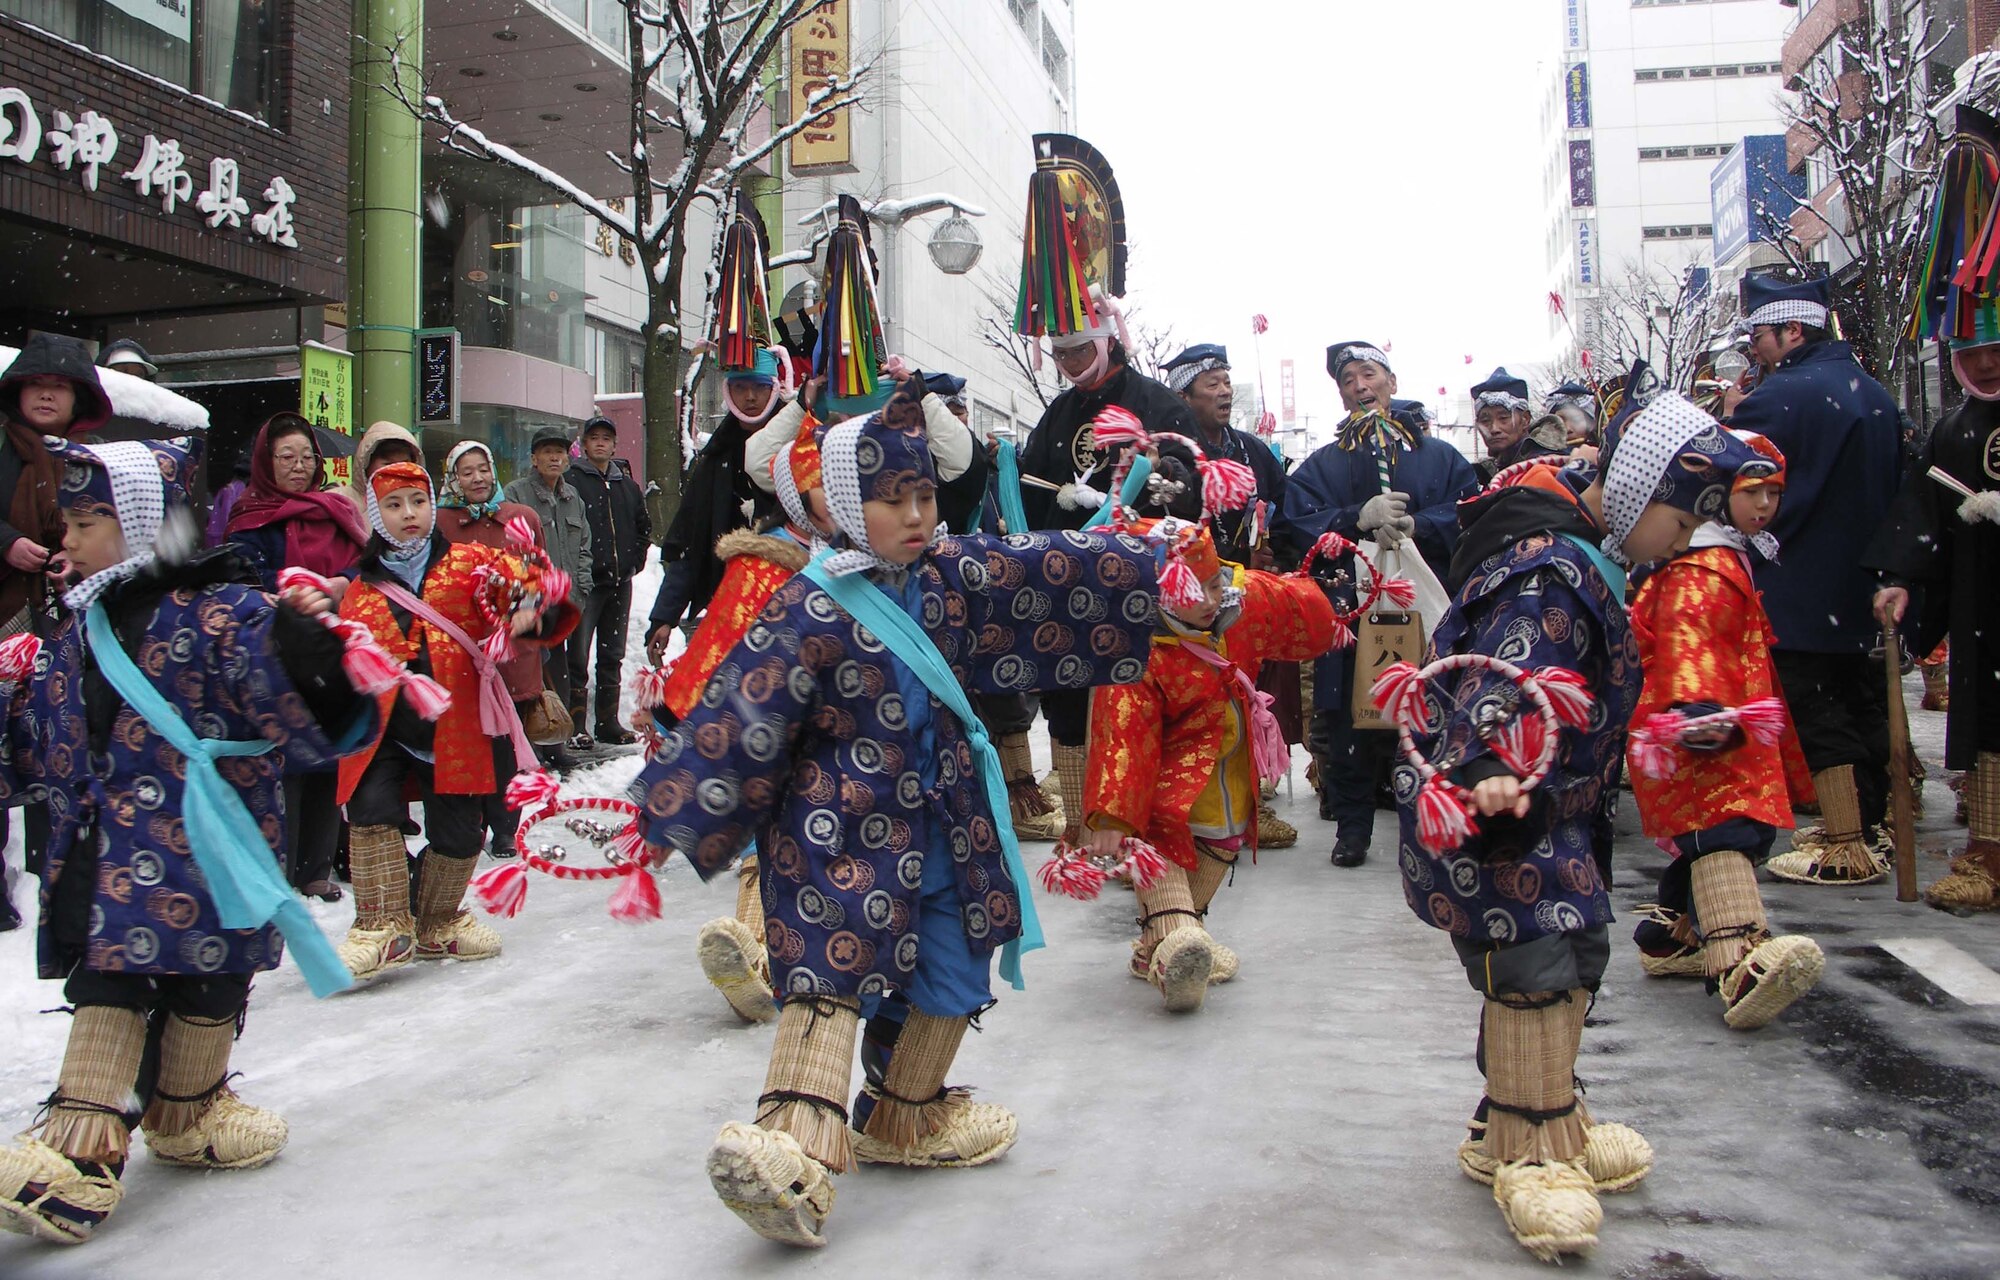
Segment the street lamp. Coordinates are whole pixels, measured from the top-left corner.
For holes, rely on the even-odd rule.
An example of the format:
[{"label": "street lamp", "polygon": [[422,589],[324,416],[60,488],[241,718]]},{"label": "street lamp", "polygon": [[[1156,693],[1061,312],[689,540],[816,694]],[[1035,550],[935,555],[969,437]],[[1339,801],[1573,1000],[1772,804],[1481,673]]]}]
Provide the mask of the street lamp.
[{"label": "street lamp", "polygon": [[950,216],[936,226],[929,238],[927,247],[934,264],[945,274],[957,276],[967,274],[978,261],[983,251],[983,245],[972,223],[955,208]]}]

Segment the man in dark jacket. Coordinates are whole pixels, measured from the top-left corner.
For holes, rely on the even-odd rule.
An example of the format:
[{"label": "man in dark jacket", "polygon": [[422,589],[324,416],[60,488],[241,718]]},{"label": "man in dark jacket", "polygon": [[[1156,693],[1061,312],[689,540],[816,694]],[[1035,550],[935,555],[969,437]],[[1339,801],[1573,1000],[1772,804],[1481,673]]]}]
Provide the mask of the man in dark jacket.
[{"label": "man in dark jacket", "polygon": [[[1326,366],[1353,410],[1334,441],[1307,458],[1289,477],[1275,531],[1298,547],[1309,548],[1329,530],[1356,541],[1371,539],[1384,547],[1409,543],[1440,578],[1449,566],[1458,535],[1457,503],[1481,488],[1471,465],[1449,442],[1419,432],[1394,406],[1396,379],[1382,350],[1361,341],[1329,346]],[[1351,867],[1364,863],[1371,843],[1376,789],[1386,773],[1395,741],[1394,732],[1355,728],[1350,703],[1356,653],[1350,648],[1321,657],[1314,670],[1312,745],[1318,764],[1322,816],[1336,821],[1338,830],[1332,860],[1336,866]],[[1320,563],[1337,609],[1350,612],[1357,605],[1352,555]]]},{"label": "man in dark jacket", "polygon": [[[634,740],[618,717],[632,579],[644,565],[650,545],[651,527],[644,497],[626,462],[613,456],[617,445],[616,426],[601,415],[586,422],[580,441],[583,457],[572,463],[565,476],[583,499],[590,527],[593,577],[569,651],[572,700],[581,704],[593,634],[596,648],[595,741],[609,745],[628,745]],[[580,713],[575,726],[579,735],[586,732]]]},{"label": "man in dark jacket", "polygon": [[1566,451],[1558,422],[1548,426],[1553,438],[1543,439],[1534,434],[1533,408],[1527,383],[1501,367],[1471,389],[1474,400],[1475,427],[1489,455],[1474,465],[1483,486],[1508,466],[1535,457],[1560,455]]},{"label": "man in dark jacket", "polygon": [[1887,793],[1888,736],[1883,674],[1870,655],[1879,635],[1872,608],[1877,574],[1863,566],[1867,548],[1898,490],[1903,464],[1897,404],[1886,390],[1859,367],[1848,345],[1829,337],[1830,286],[1824,280],[1797,282],[1751,275],[1742,286],[1753,357],[1770,369],[1757,388],[1733,407],[1727,425],[1767,436],[1786,457],[1788,484],[1783,505],[1769,529],[1781,546],[1780,562],[1759,561],[1754,575],[1777,639],[1773,652],[1778,676],[1819,795],[1824,829],[1797,833],[1792,850],[1765,864],[1775,876],[1803,883],[1854,883],[1887,872],[1881,856],[1875,873],[1856,877],[1849,856],[1827,859],[1828,850],[1852,849],[1883,823]]},{"label": "man in dark jacket", "polygon": [[[1216,516],[1212,531],[1221,558],[1266,571],[1277,566],[1276,549],[1268,538],[1270,520],[1282,501],[1286,481],[1284,467],[1267,443],[1254,434],[1232,428],[1233,386],[1226,347],[1216,344],[1201,344],[1185,349],[1161,367],[1169,387],[1186,402],[1197,430],[1194,437],[1209,457],[1244,463],[1256,476],[1256,497],[1245,508]],[[1260,519],[1257,503],[1265,507]],[[1300,549],[1289,549],[1294,558]]]},{"label": "man in dark jacket", "polygon": [[[1173,432],[1194,438],[1196,430],[1186,403],[1163,384],[1129,367],[1126,350],[1112,330],[1109,316],[1094,326],[1051,340],[1054,361],[1071,386],[1052,401],[1019,454],[1020,473],[1059,487],[1060,492],[1027,482],[1020,488],[1024,513],[1032,530],[1081,529],[1103,502],[1116,497],[1105,493],[1116,458],[1093,447],[1092,421],[1106,406],[1117,405],[1134,414],[1149,433]],[[1081,830],[1089,700],[1088,690],[1045,693],[1040,706],[1049,723],[1053,758],[1064,807],[1066,837],[1074,839]]]}]

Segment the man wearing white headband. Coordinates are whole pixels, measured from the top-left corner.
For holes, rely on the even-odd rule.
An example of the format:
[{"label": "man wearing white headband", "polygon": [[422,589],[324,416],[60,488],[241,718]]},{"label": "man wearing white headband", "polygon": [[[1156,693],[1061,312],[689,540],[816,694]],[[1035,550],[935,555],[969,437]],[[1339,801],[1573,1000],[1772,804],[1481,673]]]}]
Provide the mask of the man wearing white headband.
[{"label": "man wearing white headband", "polygon": [[1471,389],[1474,400],[1475,426],[1489,456],[1474,465],[1483,483],[1490,483],[1495,474],[1513,464],[1533,457],[1563,454],[1564,450],[1559,421],[1543,429],[1548,435],[1535,431],[1528,384],[1502,367]]},{"label": "man wearing white headband", "polygon": [[1769,437],[1787,459],[1787,499],[1768,529],[1784,550],[1779,563],[1759,562],[1754,577],[1778,639],[1773,657],[1825,817],[1822,827],[1796,833],[1792,850],[1766,864],[1772,875],[1802,883],[1849,883],[1818,851],[1879,837],[1887,804],[1888,724],[1882,669],[1870,656],[1880,637],[1872,603],[1878,575],[1863,566],[1869,541],[1888,513],[1903,473],[1899,409],[1893,397],[1857,363],[1848,344],[1829,337],[1831,283],[1752,275],[1742,282],[1742,305],[1751,335],[1751,354],[1768,368],[1758,387],[1728,412],[1728,425]]}]

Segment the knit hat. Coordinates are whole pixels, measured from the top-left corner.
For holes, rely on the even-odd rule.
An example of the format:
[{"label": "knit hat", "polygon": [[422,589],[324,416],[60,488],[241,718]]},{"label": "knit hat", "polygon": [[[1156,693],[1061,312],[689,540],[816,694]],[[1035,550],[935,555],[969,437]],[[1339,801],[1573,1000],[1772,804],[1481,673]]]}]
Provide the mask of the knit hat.
[{"label": "knit hat", "polygon": [[1621,563],[1630,563],[1622,549],[1648,505],[1659,502],[1708,520],[1727,522],[1727,501],[1735,478],[1744,474],[1772,475],[1776,465],[1727,431],[1691,401],[1673,392],[1654,396],[1628,425],[1603,475],[1603,512],[1609,532],[1603,549]]},{"label": "knit hat", "polygon": [[112,584],[131,577],[157,560],[172,564],[188,558],[200,540],[189,507],[188,487],[199,467],[206,442],[191,437],[162,441],[124,441],[84,445],[47,435],[44,442],[64,467],[57,501],[64,510],[117,519],[128,553],[126,559],[67,589],[62,599],[74,611],[83,612]]},{"label": "knit hat", "polygon": [[823,486],[831,516],[845,538],[846,548],[824,562],[829,573],[840,575],[879,567],[900,570],[907,566],[893,564],[875,554],[868,541],[864,505],[867,501],[900,499],[913,485],[936,482],[921,403],[921,385],[912,379],[904,383],[881,410],[862,418],[852,418],[829,429],[820,447]]}]

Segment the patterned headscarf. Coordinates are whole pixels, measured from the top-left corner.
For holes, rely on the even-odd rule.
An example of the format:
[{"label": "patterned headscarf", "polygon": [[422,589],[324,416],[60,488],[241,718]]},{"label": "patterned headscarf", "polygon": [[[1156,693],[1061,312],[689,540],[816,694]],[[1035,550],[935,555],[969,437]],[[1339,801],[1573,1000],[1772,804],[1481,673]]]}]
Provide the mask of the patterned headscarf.
[{"label": "patterned headscarf", "polygon": [[1609,533],[1602,548],[1619,563],[1629,564],[1622,547],[1648,506],[1659,502],[1713,521],[1726,523],[1728,498],[1737,476],[1748,474],[1770,476],[1777,468],[1766,458],[1722,428],[1711,416],[1679,394],[1663,393],[1653,398],[1626,428],[1604,475],[1603,509]]},{"label": "patterned headscarf", "polygon": [[811,518],[805,494],[822,487],[822,469],[819,436],[826,429],[809,419],[793,442],[773,460],[772,471],[778,498],[791,524],[801,532],[809,534],[815,546],[823,545],[824,537]]},{"label": "patterned headscarf", "polygon": [[852,418],[829,429],[820,449],[824,490],[831,515],[843,536],[846,548],[824,562],[829,573],[841,575],[880,567],[899,572],[908,566],[894,564],[875,554],[868,542],[864,505],[867,501],[900,499],[914,484],[936,483],[921,403],[907,392],[907,382],[881,410],[864,418]]},{"label": "patterned headscarf", "polygon": [[[170,441],[126,441],[86,445],[44,436],[45,443],[64,466],[58,504],[65,510],[117,519],[127,550],[127,558],[67,589],[62,600],[74,612],[86,611],[111,585],[130,578],[159,559],[176,560],[193,551],[195,538],[186,489],[200,462],[204,447],[199,439],[183,438]],[[170,527],[166,513],[177,511]]]},{"label": "patterned headscarf", "polygon": [[477,451],[485,455],[490,469],[494,461],[491,449],[480,441],[466,440],[453,447],[444,460],[442,489],[437,499],[438,506],[465,510],[472,519],[495,518],[504,499],[497,479],[488,501],[472,503],[463,493],[456,476],[457,463],[469,452]]}]

